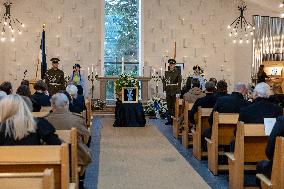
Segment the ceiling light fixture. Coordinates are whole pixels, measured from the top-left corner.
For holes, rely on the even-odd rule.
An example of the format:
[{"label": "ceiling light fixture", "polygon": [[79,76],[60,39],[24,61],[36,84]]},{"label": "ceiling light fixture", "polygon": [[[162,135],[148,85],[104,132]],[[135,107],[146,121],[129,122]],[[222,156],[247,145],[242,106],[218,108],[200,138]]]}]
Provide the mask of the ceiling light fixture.
[{"label": "ceiling light fixture", "polygon": [[12,3],[8,0],[3,4],[5,7],[5,12],[3,16],[1,22],[0,20],[0,24],[2,24],[1,41],[4,42],[8,34],[7,32],[10,30],[11,35],[10,36],[10,41],[13,42],[15,41],[15,31],[17,31],[20,36],[22,33],[21,27],[22,28],[24,28],[26,26],[16,18],[13,18],[11,15],[11,9]]},{"label": "ceiling light fixture", "polygon": [[233,38],[233,42],[235,45],[236,41],[239,41],[239,44],[243,44],[244,39],[247,43],[248,45],[249,41],[249,36],[254,34],[254,29],[255,29],[252,24],[251,24],[245,19],[244,15],[244,11],[247,10],[247,6],[245,2],[243,1],[241,1],[241,3],[238,7],[239,12],[240,10],[240,16],[238,17],[227,27],[230,32],[229,36],[232,38]]}]

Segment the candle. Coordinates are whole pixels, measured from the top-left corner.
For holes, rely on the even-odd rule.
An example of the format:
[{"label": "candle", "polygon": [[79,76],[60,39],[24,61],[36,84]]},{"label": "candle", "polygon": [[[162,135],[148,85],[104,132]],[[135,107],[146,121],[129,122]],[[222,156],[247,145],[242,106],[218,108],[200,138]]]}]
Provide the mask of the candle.
[{"label": "candle", "polygon": [[95,75],[97,76],[98,75],[97,70],[96,68],[95,70]]},{"label": "candle", "polygon": [[90,74],[90,68],[88,66],[88,77]]},{"label": "candle", "polygon": [[164,68],[160,67],[160,76],[164,75],[163,74],[163,69]]},{"label": "candle", "polygon": [[94,71],[94,69],[93,64],[91,68],[92,74]]},{"label": "candle", "polygon": [[153,71],[154,73],[153,75],[155,78],[156,74],[156,69],[154,67]]},{"label": "candle", "polygon": [[124,57],[122,57],[122,74],[124,74]]}]

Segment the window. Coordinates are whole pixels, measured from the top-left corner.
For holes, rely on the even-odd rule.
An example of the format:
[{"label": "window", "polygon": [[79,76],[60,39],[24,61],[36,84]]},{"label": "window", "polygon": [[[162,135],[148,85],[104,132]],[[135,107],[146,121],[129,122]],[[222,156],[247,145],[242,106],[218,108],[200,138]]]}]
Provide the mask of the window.
[{"label": "window", "polygon": [[[123,73],[132,75],[137,76],[139,75],[139,54],[140,42],[139,38],[140,18],[140,0],[105,0],[105,23],[104,56],[104,68],[105,76],[117,76]],[[114,99],[114,82],[108,82],[106,88],[106,98],[109,100]]]}]

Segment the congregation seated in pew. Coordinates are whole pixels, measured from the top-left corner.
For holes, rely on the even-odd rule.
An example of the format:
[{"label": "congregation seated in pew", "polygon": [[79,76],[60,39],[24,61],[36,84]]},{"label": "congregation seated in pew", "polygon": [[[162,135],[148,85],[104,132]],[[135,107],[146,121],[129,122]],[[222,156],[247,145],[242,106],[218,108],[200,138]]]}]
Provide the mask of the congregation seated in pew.
[{"label": "congregation seated in pew", "polygon": [[32,112],[39,112],[41,109],[41,105],[36,101],[32,98],[31,97],[31,93],[29,87],[25,85],[20,85],[17,90],[16,93],[17,94],[21,96],[29,98],[32,103]]},{"label": "congregation seated in pew", "polygon": [[184,102],[185,101],[186,101],[190,103],[195,103],[196,100],[205,96],[205,93],[203,93],[201,88],[199,80],[197,78],[193,78],[192,81],[192,87],[188,92],[183,95]]},{"label": "congregation seated in pew", "polygon": [[[245,123],[262,124],[264,123],[264,118],[276,118],[282,115],[283,115],[283,109],[279,106],[269,101],[270,91],[270,87],[268,84],[264,83],[258,83],[255,87],[253,94],[253,103],[245,107],[240,109],[239,120]],[[230,152],[234,150],[234,140],[232,140]]]},{"label": "congregation seated in pew", "polygon": [[198,107],[207,108],[213,108],[214,105],[216,101],[216,96],[215,98],[213,91],[214,93],[215,86],[213,82],[209,81],[210,82],[206,82],[205,86],[206,92],[206,96],[205,96],[201,98],[197,99],[192,108],[190,112],[189,113],[189,120],[191,124],[195,124],[194,116],[197,111],[198,111]]},{"label": "congregation seated in pew", "polygon": [[40,118],[34,118],[31,113],[28,107],[22,97],[18,95],[9,95],[0,100],[0,146],[11,145],[38,145],[42,144],[41,140],[46,144],[53,145],[57,145],[61,144],[61,141],[55,133],[55,129],[47,120]]},{"label": "congregation seated in pew", "polygon": [[56,129],[57,130],[71,130],[71,128],[76,128],[77,130],[78,146],[78,165],[82,167],[82,169],[80,175],[82,176],[80,179],[80,184],[83,185],[84,173],[86,167],[90,164],[91,160],[91,154],[89,149],[87,145],[90,139],[90,133],[86,127],[85,121],[83,117],[80,115],[69,111],[69,101],[66,95],[62,93],[58,93],[54,95],[53,95],[51,99],[52,112],[45,117]]},{"label": "congregation seated in pew", "polygon": [[245,107],[245,106],[249,105],[249,102],[244,99],[244,97],[247,93],[247,89],[245,84],[243,83],[237,83],[236,85],[235,83],[235,88],[233,93],[227,96],[222,97],[218,98],[214,106],[210,116],[208,120],[211,127],[211,128],[204,131],[203,136],[210,139],[211,137],[211,130],[213,122],[213,112],[224,113],[239,113],[241,108]]},{"label": "congregation seated in pew", "polygon": [[212,81],[216,86],[217,90],[216,88],[216,91],[214,91],[214,96],[217,98],[224,96],[227,96],[228,94],[228,89],[227,89],[228,87],[227,82],[224,80],[219,80],[216,85],[215,83],[213,82],[215,81]]},{"label": "congregation seated in pew", "polygon": [[50,103],[50,97],[47,92],[47,87],[46,83],[42,80],[38,80],[34,85],[35,93],[31,96],[31,100],[32,99],[42,106],[48,106],[52,105]]},{"label": "congregation seated in pew", "polygon": [[4,91],[7,95],[9,95],[13,93],[12,85],[11,82],[6,81],[2,83],[1,83],[0,87],[0,91]]},{"label": "congregation seated in pew", "polygon": [[[85,104],[85,100],[83,94],[82,96],[83,89],[82,91],[82,86],[78,85],[78,86],[73,85],[69,85],[66,87],[66,91],[69,93],[71,100],[70,104],[71,102],[70,110],[71,112],[80,113],[84,110],[86,109]],[[79,95],[78,93],[79,91]]]}]

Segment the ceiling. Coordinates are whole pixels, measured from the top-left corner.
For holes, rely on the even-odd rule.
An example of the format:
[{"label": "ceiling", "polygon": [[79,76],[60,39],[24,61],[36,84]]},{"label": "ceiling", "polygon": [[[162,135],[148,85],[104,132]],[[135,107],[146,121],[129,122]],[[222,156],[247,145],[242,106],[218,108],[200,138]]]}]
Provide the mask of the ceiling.
[{"label": "ceiling", "polygon": [[251,2],[260,6],[266,9],[268,9],[273,12],[278,13],[283,12],[284,10],[284,8],[280,9],[282,8],[279,8],[279,4],[280,4],[282,0],[247,0],[247,2]]}]

